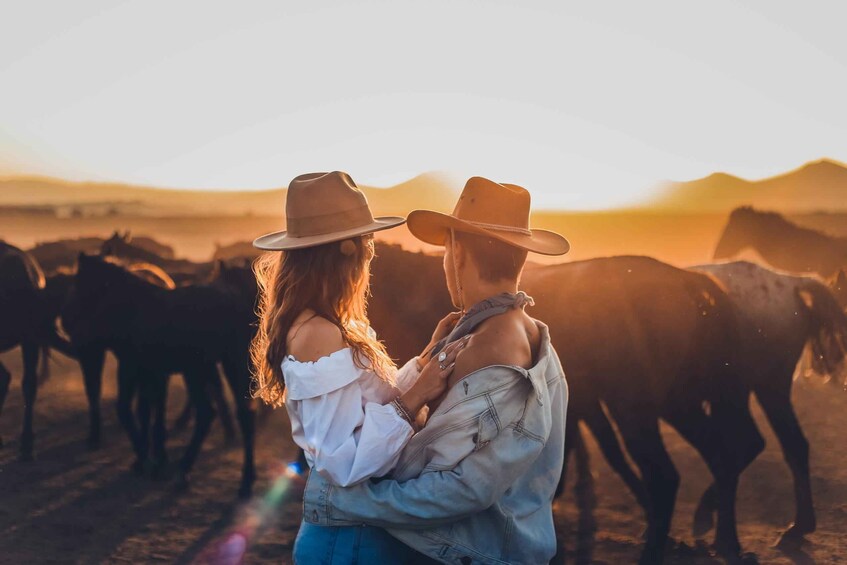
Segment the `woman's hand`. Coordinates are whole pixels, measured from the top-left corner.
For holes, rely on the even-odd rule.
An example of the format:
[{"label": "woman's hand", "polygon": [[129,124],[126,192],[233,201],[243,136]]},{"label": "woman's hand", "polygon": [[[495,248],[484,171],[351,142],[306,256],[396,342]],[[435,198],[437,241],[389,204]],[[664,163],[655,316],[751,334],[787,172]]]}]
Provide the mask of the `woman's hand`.
[{"label": "woman's hand", "polygon": [[455,360],[460,351],[465,347],[471,336],[469,335],[448,345],[442,351],[444,358],[439,361],[440,354],[429,361],[423,369],[415,384],[406,393],[402,395],[401,399],[408,409],[414,415],[418,413],[424,404],[436,399],[442,395],[446,389],[448,378],[452,374],[455,364]]},{"label": "woman's hand", "polygon": [[424,350],[422,354],[418,356],[418,361],[419,366],[425,366],[431,359],[431,353],[435,345],[442,339],[448,336],[455,326],[461,317],[461,312],[451,312],[439,321],[433,333],[430,341]]}]

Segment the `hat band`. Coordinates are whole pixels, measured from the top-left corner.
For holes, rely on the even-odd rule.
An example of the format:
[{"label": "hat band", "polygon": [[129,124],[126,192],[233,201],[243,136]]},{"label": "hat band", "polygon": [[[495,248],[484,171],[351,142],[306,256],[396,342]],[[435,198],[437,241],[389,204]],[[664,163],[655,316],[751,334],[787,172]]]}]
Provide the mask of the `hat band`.
[{"label": "hat band", "polygon": [[468,220],[461,220],[475,226],[496,231],[503,231],[523,234],[531,237],[532,233],[530,229],[513,226],[510,226],[480,222]]},{"label": "hat band", "polygon": [[357,208],[324,214],[297,218],[287,217],[287,233],[292,237],[308,237],[344,231],[366,226],[373,223],[374,219],[367,204]]}]

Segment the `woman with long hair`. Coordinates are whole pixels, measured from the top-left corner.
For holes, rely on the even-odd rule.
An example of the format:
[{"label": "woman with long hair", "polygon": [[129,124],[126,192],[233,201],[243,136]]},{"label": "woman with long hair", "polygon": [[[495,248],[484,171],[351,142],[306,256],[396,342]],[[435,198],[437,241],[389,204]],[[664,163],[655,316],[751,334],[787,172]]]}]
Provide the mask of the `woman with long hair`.
[{"label": "woman with long hair", "polygon": [[[299,175],[289,185],[286,208],[287,230],[258,237],[253,246],[282,253],[266,253],[253,264],[260,290],[259,328],[251,348],[254,371],[254,394],[272,406],[285,406],[290,418],[294,441],[303,449],[310,468],[338,486],[347,486],[387,474],[396,464],[401,450],[419,427],[419,415],[426,403],[442,395],[456,356],[467,340],[454,343],[432,360],[425,352],[397,369],[368,323],[367,310],[371,260],[374,256],[373,232],[401,225],[406,220],[396,217],[373,218],[365,197],[346,172]],[[379,528],[364,526],[321,526],[303,521],[294,546],[295,563],[383,563],[404,561],[406,547]],[[438,326],[426,351],[449,332],[458,316],[451,313]]]}]

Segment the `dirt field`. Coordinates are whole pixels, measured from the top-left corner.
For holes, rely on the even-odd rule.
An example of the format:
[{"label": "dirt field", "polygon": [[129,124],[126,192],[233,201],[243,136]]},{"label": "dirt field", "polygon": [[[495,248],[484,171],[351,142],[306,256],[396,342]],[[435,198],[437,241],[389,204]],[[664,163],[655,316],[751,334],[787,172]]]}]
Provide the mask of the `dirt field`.
[{"label": "dirt field", "polygon": [[[75,363],[56,354],[52,377],[39,391],[36,420],[37,460],[19,463],[16,456],[21,415],[20,356],[16,349],[1,356],[15,377],[0,424],[6,445],[0,452],[0,563],[235,563],[244,550],[244,563],[288,563],[299,520],[302,482],[286,477],[281,469],[294,453],[284,411],[271,413],[259,433],[257,458],[260,474],[252,501],[240,504],[235,498],[240,466],[240,447],[225,447],[220,427],[216,425],[197,464],[191,492],[176,495],[169,481],[153,482],[129,472],[130,450],[114,416],[114,362],[109,358],[104,390],[104,448],[92,453],[86,449],[87,412],[79,371]],[[813,485],[820,529],[799,552],[787,554],[770,547],[782,527],[790,521],[793,509],[790,476],[776,441],[757,410],[757,417],[768,441],[767,449],[742,477],[738,509],[741,539],[745,550],[755,552],[762,563],[847,563],[847,452],[844,448],[844,433],[847,428],[847,393],[822,383],[799,381],[795,388],[795,404],[812,446]],[[644,523],[637,505],[591,443],[596,479],[598,531],[593,535],[578,535],[578,514],[571,488],[555,507],[560,541],[565,547],[557,562],[629,563],[637,558]],[[669,563],[718,563],[689,533],[691,517],[700,491],[708,484],[708,472],[693,450],[668,429],[665,436],[683,478],[672,534],[681,543],[669,554]],[[175,461],[188,439],[188,432],[172,433],[169,443],[171,459]],[[172,380],[171,417],[178,411],[184,398],[180,379]]]}]

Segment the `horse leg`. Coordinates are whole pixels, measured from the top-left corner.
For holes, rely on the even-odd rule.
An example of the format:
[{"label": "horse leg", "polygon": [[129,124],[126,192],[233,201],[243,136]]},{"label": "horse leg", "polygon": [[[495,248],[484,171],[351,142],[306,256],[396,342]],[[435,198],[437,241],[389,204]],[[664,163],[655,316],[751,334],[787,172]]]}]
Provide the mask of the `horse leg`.
[{"label": "horse leg", "polygon": [[[0,361],[0,415],[2,415],[2,411],[11,381],[11,374],[5,366]],[[0,437],[0,449],[3,445],[2,437]]]},{"label": "horse leg", "polygon": [[151,463],[153,477],[157,478],[161,477],[165,469],[168,460],[165,446],[167,433],[166,430],[166,409],[167,399],[168,375],[162,374],[156,376],[151,383],[150,392],[150,401],[152,405],[154,417],[152,433],[152,437],[153,455]]},{"label": "horse leg", "polygon": [[716,510],[718,518],[714,546],[721,555],[730,559],[736,559],[742,549],[738,540],[735,507],[738,483],[741,472],[764,450],[764,441],[750,413],[748,403],[749,393],[739,390],[739,397],[734,398],[729,394],[711,405],[711,415],[707,415],[700,406],[676,405],[676,410],[667,415],[667,419],[675,428],[702,456],[716,481],[705,490],[695,515],[694,532],[705,532],[712,528],[712,515]]},{"label": "horse leg", "polygon": [[191,400],[196,412],[192,438],[181,459],[179,473],[177,481],[177,488],[181,490],[187,489],[189,482],[189,475],[192,468],[210,428],[215,416],[214,409],[210,401],[205,384],[208,380],[217,376],[217,370],[215,364],[206,364],[191,368],[183,373]]},{"label": "horse leg", "polygon": [[648,500],[644,485],[627,460],[625,456],[617,436],[609,419],[602,409],[601,404],[597,403],[585,416],[583,421],[597,441],[608,463],[624,482],[635,497],[639,505],[646,511],[648,505]]},{"label": "horse leg", "polygon": [[738,539],[735,509],[738,483],[740,475],[765,448],[765,442],[756,425],[749,408],[749,391],[743,390],[743,398],[727,396],[721,400],[713,403],[711,417],[719,431],[718,446],[721,451],[721,461],[729,459],[729,465],[722,465],[723,474],[715,476],[718,492],[718,503],[716,532],[714,545],[717,551],[726,558],[735,559],[740,555],[741,547]]},{"label": "horse leg", "polygon": [[96,449],[100,447],[101,439],[101,400],[102,374],[105,357],[105,349],[100,347],[91,347],[79,351],[78,358],[83,375],[84,386],[89,408],[89,434],[87,442],[90,449]]},{"label": "horse leg", "polygon": [[123,360],[119,362],[117,374],[118,394],[116,409],[118,419],[129,439],[136,457],[135,461],[132,466],[132,470],[137,473],[142,472],[146,455],[146,446],[142,446],[141,440],[132,411],[132,402],[138,387],[138,368],[134,363]]},{"label": "horse leg", "polygon": [[668,538],[680,477],[663,443],[660,433],[658,421],[632,421],[628,419],[619,419],[620,429],[627,449],[641,473],[649,502],[648,507],[648,526],[645,535],[646,541],[639,560],[642,565],[660,563],[663,557]]},{"label": "horse leg", "polygon": [[[222,363],[224,372],[236,403],[237,416],[242,436],[243,450],[243,458],[242,475],[238,493],[239,497],[250,498],[252,491],[252,487],[256,477],[254,457],[255,425],[255,403],[249,393],[250,379],[248,357],[239,355],[235,359],[223,358]],[[220,379],[216,371],[220,400],[225,403],[220,386]]]},{"label": "horse leg", "polygon": [[816,520],[810,483],[809,456],[809,444],[804,435],[790,401],[790,392],[781,394],[777,391],[756,391],[757,397],[766,415],[771,426],[779,440],[787,463],[793,475],[796,508],[795,520],[783,534],[780,539],[780,544],[802,540],[803,535],[816,531]]},{"label": "horse leg", "polygon": [[150,459],[150,429],[151,407],[154,402],[155,395],[153,381],[158,377],[153,372],[145,368],[139,373],[145,376],[142,380],[140,377],[137,389],[136,408],[136,418],[139,432],[140,458],[148,473],[153,476],[153,463]]},{"label": "horse leg", "polygon": [[219,418],[223,427],[224,435],[226,444],[230,445],[234,442],[236,433],[231,412],[223,391],[223,388],[220,376],[209,381],[210,393]]},{"label": "horse leg", "polygon": [[[573,416],[573,412],[569,412],[566,417],[563,464],[559,482],[555,494],[555,498],[561,496],[564,491],[566,481],[567,469],[570,455],[576,446],[582,439],[578,429],[579,419]],[[298,464],[300,461],[300,454],[303,453],[303,459],[306,456],[298,446]]]},{"label": "horse leg", "polygon": [[20,456],[22,460],[31,460],[33,456],[34,445],[33,414],[38,382],[37,373],[39,350],[37,343],[28,341],[22,344],[22,349],[24,369],[22,383],[22,389],[24,400],[24,417],[22,429],[20,449]]},{"label": "horse leg", "polygon": [[[174,430],[181,430],[186,428],[191,420],[193,408],[190,397],[187,393],[186,398],[182,409],[179,416],[177,418],[174,423]],[[187,389],[187,383],[186,385],[186,391]]]}]

